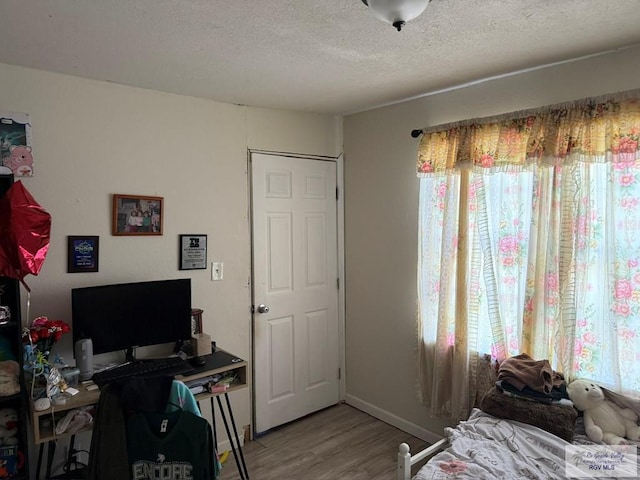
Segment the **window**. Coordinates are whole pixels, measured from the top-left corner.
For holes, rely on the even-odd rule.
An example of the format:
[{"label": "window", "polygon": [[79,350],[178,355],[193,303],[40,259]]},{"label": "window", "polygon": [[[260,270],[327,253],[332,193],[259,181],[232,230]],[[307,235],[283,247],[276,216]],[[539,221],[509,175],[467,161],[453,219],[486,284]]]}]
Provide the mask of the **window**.
[{"label": "window", "polygon": [[[557,116],[558,109],[494,123],[452,128],[423,136],[419,160],[420,192],[419,298],[423,359],[421,376],[425,400],[443,414],[463,417],[473,398],[473,363],[478,354],[489,352],[498,359],[525,352],[537,359],[549,359],[553,368],[572,378],[589,378],[611,388],[624,391],[640,391],[640,156],[637,148],[640,131],[640,109],[637,101],[625,100],[610,108],[611,116],[598,113],[598,101],[576,105],[577,115]],[[455,390],[468,393],[457,408]],[[438,369],[452,387],[438,380],[432,369]],[[636,111],[622,121],[615,114]],[[571,119],[572,125],[563,127],[562,118]],[[607,149],[595,149],[596,139]]]}]

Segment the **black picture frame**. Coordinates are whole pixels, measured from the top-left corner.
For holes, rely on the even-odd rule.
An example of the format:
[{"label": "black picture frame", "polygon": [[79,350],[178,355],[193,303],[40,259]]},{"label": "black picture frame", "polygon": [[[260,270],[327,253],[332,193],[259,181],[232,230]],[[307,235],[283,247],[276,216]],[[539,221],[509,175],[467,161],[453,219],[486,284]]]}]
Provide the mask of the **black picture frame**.
[{"label": "black picture frame", "polygon": [[99,272],[99,236],[67,236],[68,250],[68,259],[67,272],[72,273]]},{"label": "black picture frame", "polygon": [[179,270],[190,270],[207,269],[207,235],[201,234],[181,234],[179,237],[179,251],[180,255],[179,264]]}]

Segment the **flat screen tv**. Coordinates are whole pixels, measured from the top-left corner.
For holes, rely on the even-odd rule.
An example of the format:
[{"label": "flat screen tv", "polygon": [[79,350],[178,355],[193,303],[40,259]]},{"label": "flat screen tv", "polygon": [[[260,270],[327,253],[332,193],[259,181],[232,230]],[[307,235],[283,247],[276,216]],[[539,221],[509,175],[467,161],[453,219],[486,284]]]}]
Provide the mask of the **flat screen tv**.
[{"label": "flat screen tv", "polygon": [[91,338],[93,345],[93,353],[98,354],[126,350],[128,359],[133,358],[134,349],[138,347],[185,341],[191,338],[191,286],[190,279],[173,279],[167,280],[138,282],[78,288],[72,289],[72,306],[73,338],[74,344],[78,339]]}]

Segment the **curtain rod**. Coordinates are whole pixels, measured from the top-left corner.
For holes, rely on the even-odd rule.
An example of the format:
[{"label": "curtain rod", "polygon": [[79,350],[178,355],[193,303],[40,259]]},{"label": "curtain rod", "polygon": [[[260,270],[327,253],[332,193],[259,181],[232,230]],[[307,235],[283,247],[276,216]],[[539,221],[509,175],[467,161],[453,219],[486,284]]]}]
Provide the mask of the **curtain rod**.
[{"label": "curtain rod", "polygon": [[563,109],[573,109],[585,105],[591,105],[595,103],[605,103],[609,101],[619,102],[628,99],[636,99],[640,98],[640,89],[633,89],[627,91],[611,93],[593,97],[586,97],[581,99],[539,107],[532,108],[506,113],[448,123],[420,129],[415,129],[411,131],[411,137],[417,138],[426,132],[432,132],[440,130],[446,130],[453,127],[461,126],[467,126],[475,123],[484,124],[495,122],[499,122],[525,116],[534,115],[547,114],[554,110]]}]

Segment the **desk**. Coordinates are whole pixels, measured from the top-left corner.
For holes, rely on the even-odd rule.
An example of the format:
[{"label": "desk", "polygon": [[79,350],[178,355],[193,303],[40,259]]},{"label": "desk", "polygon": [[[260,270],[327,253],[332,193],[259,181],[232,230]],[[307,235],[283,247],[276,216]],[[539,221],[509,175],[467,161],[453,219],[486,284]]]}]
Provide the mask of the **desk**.
[{"label": "desk", "polygon": [[[237,380],[224,393],[211,393],[205,392],[195,395],[197,402],[210,400],[212,413],[214,440],[217,447],[217,437],[215,423],[214,399],[216,400],[223,420],[228,438],[232,448],[241,479],[248,480],[249,478],[241,447],[228,393],[248,387],[247,362],[225,351],[219,349],[215,352],[206,356],[204,365],[195,367],[195,372],[185,376],[175,376],[176,380],[185,381],[193,380],[217,374],[222,374],[235,370],[237,374]],[[35,479],[39,479],[44,449],[44,445],[48,444],[47,454],[46,479],[51,479],[51,465],[55,451],[57,439],[70,438],[69,456],[72,456],[75,434],[91,430],[91,425],[79,432],[55,434],[55,422],[60,421],[70,410],[98,404],[100,390],[88,391],[84,385],[78,385],[79,393],[70,398],[66,405],[56,405],[44,411],[36,411],[31,400],[31,420],[35,444],[39,447],[36,475]],[[221,399],[224,395],[232,431],[229,425]]]}]

